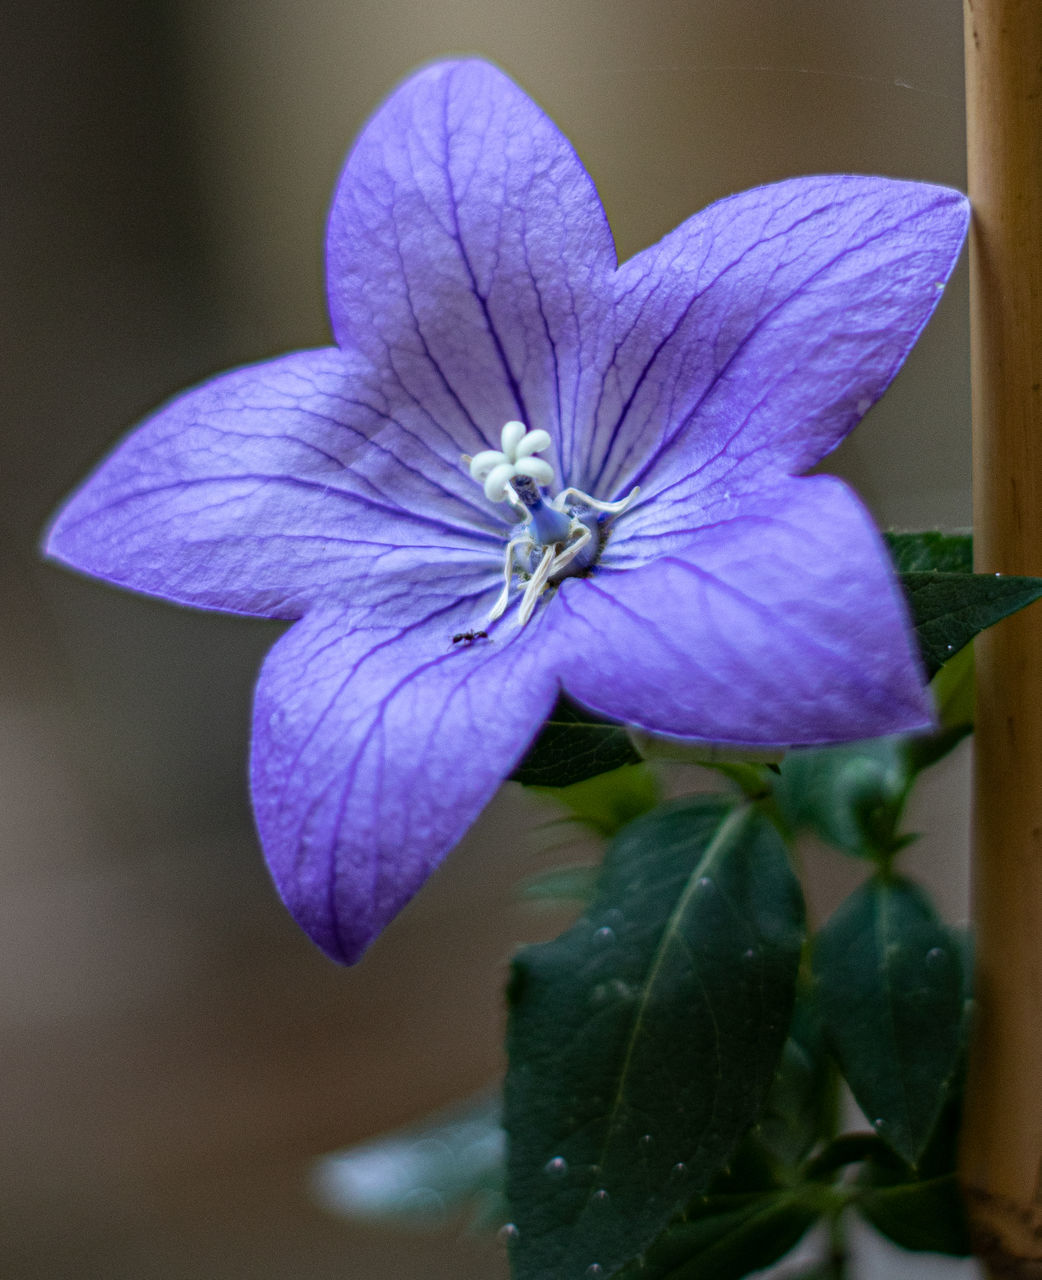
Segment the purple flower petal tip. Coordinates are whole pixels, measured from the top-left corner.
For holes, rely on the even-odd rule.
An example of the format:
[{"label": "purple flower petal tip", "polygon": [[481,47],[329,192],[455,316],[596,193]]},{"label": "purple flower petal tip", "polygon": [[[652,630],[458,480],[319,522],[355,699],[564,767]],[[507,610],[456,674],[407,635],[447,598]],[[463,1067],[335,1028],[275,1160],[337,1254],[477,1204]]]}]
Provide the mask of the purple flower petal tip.
[{"label": "purple flower petal tip", "polygon": [[840,481],[802,475],[840,442],[886,389],[933,310],[965,239],[969,205],[961,194],[936,186],[849,175],[797,178],[719,201],[620,267],[598,194],[572,148],[544,113],[496,67],[474,60],[431,64],[409,79],[375,112],[347,159],[328,222],[328,293],[336,347],[296,353],[221,376],[173,400],[129,436],[71,498],[47,533],[46,553],[72,567],[179,603],[299,621],[274,648],[257,683],[251,775],[258,830],[278,889],[301,926],[335,959],[353,963],[423,883],[517,763],[561,689],[596,711],[660,734],[748,746],[824,743],[928,727],[932,714],[906,610],[881,542],[863,508]]}]

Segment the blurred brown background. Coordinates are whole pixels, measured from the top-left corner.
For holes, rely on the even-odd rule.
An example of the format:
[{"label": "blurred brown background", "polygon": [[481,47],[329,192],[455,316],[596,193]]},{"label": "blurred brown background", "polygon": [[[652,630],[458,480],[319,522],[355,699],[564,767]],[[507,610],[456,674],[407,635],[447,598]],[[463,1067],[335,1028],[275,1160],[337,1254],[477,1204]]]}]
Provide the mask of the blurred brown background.
[{"label": "blurred brown background", "polygon": [[[481,52],[513,74],[571,136],[599,185],[624,258],[709,201],[748,186],[808,171],[872,172],[963,185],[961,10],[952,0],[156,0],[7,0],[0,21],[4,59],[0,106],[4,387],[0,575],[0,1275],[9,1280],[235,1280],[503,1276],[498,1248],[450,1229],[432,1242],[343,1226],[309,1201],[305,1173],[311,1156],[404,1121],[487,1082],[500,1067],[500,988],[511,947],[552,927],[513,902],[511,885],[546,856],[528,833],[545,812],[511,786],[418,900],[355,971],[337,970],[300,937],[271,892],[250,825],[244,771],[251,680],[276,626],[187,612],[111,591],[37,562],[36,541],[52,507],[119,433],[163,398],[221,368],[327,340],[321,247],[326,206],[342,157],[369,110],[414,64],[448,52]],[[887,523],[908,527],[968,525],[970,504],[964,279],[960,275],[892,392],[835,460]],[[930,779],[911,819],[932,834],[911,856],[955,917],[965,912],[965,754]]]}]

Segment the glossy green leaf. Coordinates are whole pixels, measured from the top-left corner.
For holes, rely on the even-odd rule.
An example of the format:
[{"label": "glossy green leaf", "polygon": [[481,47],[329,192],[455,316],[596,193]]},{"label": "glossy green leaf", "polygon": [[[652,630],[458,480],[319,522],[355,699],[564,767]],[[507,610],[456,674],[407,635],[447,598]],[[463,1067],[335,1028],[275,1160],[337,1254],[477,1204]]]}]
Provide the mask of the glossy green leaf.
[{"label": "glossy green leaf", "polygon": [[959,1065],[964,1001],[961,946],[937,917],[926,895],[913,883],[895,876],[875,876],[839,907],[815,941],[813,965],[820,1009],[827,1036],[856,1099],[881,1139],[913,1167],[928,1141]]},{"label": "glossy green leaf", "polygon": [[606,721],[579,707],[562,696],[511,778],[527,786],[564,787],[641,760],[625,728],[614,722]]},{"label": "glossy green leaf", "polygon": [[821,1214],[818,1202],[799,1191],[775,1191],[749,1196],[713,1196],[689,1209],[682,1220],[670,1227],[641,1258],[618,1273],[625,1280],[737,1280],[780,1259],[792,1249]]},{"label": "glossy green leaf", "polygon": [[954,533],[945,533],[937,531],[903,533],[887,532],[884,536],[896,568],[901,573],[923,572],[972,573],[973,563],[972,535],[968,532]]},{"label": "glossy green leaf", "polygon": [[510,1249],[517,1280],[579,1280],[588,1274],[609,1276],[645,1249],[693,1194],[707,1187],[762,1109],[788,1029],[802,937],[803,904],[781,840],[773,828],[750,807],[713,796],[667,805],[633,822],[609,847],[597,892],[586,916],[557,941],[524,950],[516,960],[510,991],[506,1120],[509,1135],[508,1196],[519,1232]]},{"label": "glossy green leaf", "polygon": [[930,676],[984,629],[1042,597],[1042,579],[991,574],[972,574],[972,536],[968,533],[951,534],[930,531],[884,535],[907,596],[923,658]]},{"label": "glossy green leaf", "polygon": [[931,677],[949,659],[982,631],[1042,597],[1042,578],[978,574],[917,572],[901,574],[901,583],[908,598],[919,646],[928,673]]}]

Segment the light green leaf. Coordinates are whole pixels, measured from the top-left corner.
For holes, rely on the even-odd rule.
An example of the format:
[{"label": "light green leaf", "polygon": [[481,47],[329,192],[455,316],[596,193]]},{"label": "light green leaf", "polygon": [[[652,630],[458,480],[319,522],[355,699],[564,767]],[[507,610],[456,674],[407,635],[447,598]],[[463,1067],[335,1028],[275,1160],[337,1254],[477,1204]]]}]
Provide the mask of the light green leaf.
[{"label": "light green leaf", "polygon": [[626,824],[654,807],[661,798],[659,785],[648,767],[642,763],[625,765],[569,785],[534,789],[542,792],[556,805],[562,806],[572,820],[602,836],[613,836]]},{"label": "light green leaf", "polygon": [[606,1277],[643,1251],[694,1193],[706,1189],[762,1108],[788,1028],[802,937],[802,901],[779,835],[752,809],[714,796],[665,806],[631,823],[609,847],[600,884],[587,915],[557,941],[527,949],[516,959],[510,991],[506,1120],[509,1137],[508,1196],[518,1235],[510,1247],[517,1280],[581,1280],[595,1264]]},{"label": "light green leaf", "polygon": [[447,1109],[417,1123],[321,1158],[314,1167],[313,1180],[316,1195],[331,1210],[356,1221],[419,1228],[442,1227],[446,1216],[466,1206],[488,1210],[491,1200],[500,1206],[505,1145],[499,1096],[484,1096],[476,1100]]},{"label": "light green leaf", "polygon": [[931,688],[938,718],[944,732],[957,730],[965,727],[971,729],[974,721],[975,675],[974,653],[972,647],[967,646],[942,666],[931,682]]},{"label": "light green leaf", "polygon": [[895,876],[877,875],[843,903],[815,940],[813,962],[819,1005],[826,1034],[855,1097],[881,1139],[908,1163],[915,1166],[930,1137],[959,1066],[964,998],[961,946],[937,917],[926,895],[913,883]]},{"label": "light green leaf", "polygon": [[555,904],[564,901],[584,903],[591,899],[600,869],[592,864],[571,864],[552,868],[532,875],[520,885],[520,896],[525,900]]}]

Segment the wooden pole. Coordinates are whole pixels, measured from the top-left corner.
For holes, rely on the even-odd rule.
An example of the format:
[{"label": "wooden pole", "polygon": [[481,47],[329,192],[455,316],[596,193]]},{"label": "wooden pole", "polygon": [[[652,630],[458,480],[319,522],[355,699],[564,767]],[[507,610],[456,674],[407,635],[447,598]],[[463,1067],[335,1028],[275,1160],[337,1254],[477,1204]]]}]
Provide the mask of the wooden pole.
[{"label": "wooden pole", "polygon": [[[1042,609],[1037,605],[988,631],[977,640],[977,697],[974,890],[978,964],[976,1021],[968,1087],[961,1171],[976,1248],[993,1280],[1042,1279]],[[1042,575],[1042,0],[964,0],[969,178],[974,214],[970,259],[973,390],[975,559],[977,571]]]}]

